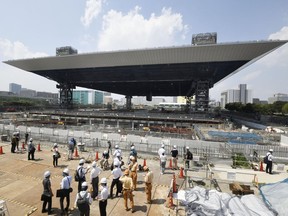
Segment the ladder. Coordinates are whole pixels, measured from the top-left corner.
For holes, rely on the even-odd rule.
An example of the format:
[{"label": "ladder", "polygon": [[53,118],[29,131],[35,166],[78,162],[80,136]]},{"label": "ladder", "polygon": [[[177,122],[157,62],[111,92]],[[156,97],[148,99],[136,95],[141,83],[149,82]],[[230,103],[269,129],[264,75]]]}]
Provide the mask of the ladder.
[{"label": "ladder", "polygon": [[6,202],[5,200],[0,200],[0,216],[9,216],[9,212],[7,207]]}]

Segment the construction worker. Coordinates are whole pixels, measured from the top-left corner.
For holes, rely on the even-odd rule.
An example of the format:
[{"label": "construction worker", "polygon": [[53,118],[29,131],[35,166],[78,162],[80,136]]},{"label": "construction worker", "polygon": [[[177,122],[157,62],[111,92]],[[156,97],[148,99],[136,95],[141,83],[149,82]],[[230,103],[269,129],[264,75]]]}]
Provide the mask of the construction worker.
[{"label": "construction worker", "polygon": [[[43,201],[42,209],[42,213],[48,213],[48,215],[53,213],[52,208],[52,198],[54,195],[52,191],[51,186],[50,175],[51,175],[50,171],[46,171],[44,174],[44,179],[42,183],[44,189],[41,197],[41,201]],[[48,202],[48,209],[46,209],[46,206]]]},{"label": "construction worker", "polygon": [[[69,172],[68,168],[65,168],[63,171],[62,176],[63,174],[63,178],[60,184],[60,190],[61,188],[64,192],[65,190],[64,196],[60,197],[60,203],[61,211],[61,215],[65,215],[65,213],[68,214],[69,207],[70,203],[70,190],[71,186],[72,178],[73,177],[69,176]],[[66,206],[64,210],[64,207],[64,198],[66,198]]]},{"label": "construction worker", "polygon": [[13,134],[13,136],[11,142],[11,153],[15,153],[15,152],[17,141],[16,135],[17,135],[15,131]]},{"label": "construction worker", "polygon": [[108,155],[109,153],[110,151],[112,156],[112,146],[111,141],[106,142],[108,143]]},{"label": "construction worker", "polygon": [[102,155],[102,157],[100,161],[100,163],[101,169],[105,170],[106,169],[109,167],[109,161],[108,163],[109,157],[109,152],[106,150],[105,150]]},{"label": "construction worker", "polygon": [[144,166],[143,170],[146,172],[148,172],[144,175],[145,189],[147,201],[146,203],[149,204],[151,204],[151,194],[152,188],[153,176],[153,172],[149,170],[149,167],[148,166]]},{"label": "construction worker", "polygon": [[186,147],[185,160],[185,164],[186,168],[188,168],[189,170],[190,166],[190,161],[193,160],[193,155],[190,151],[188,146]]},{"label": "construction worker", "polygon": [[35,150],[36,150],[34,145],[33,142],[33,138],[30,138],[28,146],[28,160],[35,160],[34,156]]},{"label": "construction worker", "polygon": [[120,168],[120,164],[118,161],[114,162],[114,168],[111,173],[113,176],[113,178],[110,189],[110,198],[113,199],[113,189],[116,184],[116,197],[118,197],[118,194],[121,193],[122,187],[121,189],[122,185],[121,182],[119,180],[122,175],[122,172]]},{"label": "construction worker", "polygon": [[165,145],[163,143],[160,148],[158,150],[159,160],[160,170],[162,173],[161,169],[162,171],[161,161],[161,157],[164,152],[165,155],[165,148],[164,150]]},{"label": "construction worker", "polygon": [[177,164],[178,156],[178,152],[177,147],[178,146],[174,145],[172,150],[171,151],[172,161],[173,163],[172,168],[173,170],[177,170],[178,168]]},{"label": "construction worker", "polygon": [[104,216],[108,215],[106,213],[107,202],[108,196],[107,179],[106,178],[102,178],[100,181],[100,191],[101,191],[98,197],[99,200],[99,204],[100,216]]},{"label": "construction worker", "polygon": [[92,186],[93,190],[92,194],[91,195],[92,199],[95,200],[98,196],[98,190],[99,176],[101,172],[101,170],[97,165],[96,161],[93,161],[92,166],[92,168],[90,174],[90,182]]},{"label": "construction worker", "polygon": [[269,150],[266,155],[267,159],[266,169],[266,173],[272,174],[272,170],[273,162],[272,163],[273,159],[273,154],[272,156],[273,152],[273,149],[269,149]]},{"label": "construction worker", "polygon": [[114,166],[115,163],[119,163],[120,170],[122,165],[123,165],[122,160],[121,153],[117,152],[116,157],[114,157],[113,162],[111,165],[111,170],[113,170]]},{"label": "construction worker", "polygon": [[89,216],[90,214],[90,205],[92,204],[92,200],[91,195],[88,191],[87,193],[88,186],[87,182],[83,182],[81,185],[81,191],[77,193],[74,206],[77,207],[80,213],[80,216]]},{"label": "construction worker", "polygon": [[79,176],[78,185],[78,194],[81,190],[83,181],[84,182],[86,182],[86,178],[85,176],[88,171],[90,167],[88,166],[86,169],[84,166],[85,160],[83,159],[82,158],[79,162],[79,166],[77,168],[78,178]]},{"label": "construction worker", "polygon": [[113,154],[114,159],[116,157],[118,157],[116,156],[120,154],[120,157],[122,157],[122,153],[121,148],[120,150],[118,145],[115,145],[115,150]]},{"label": "construction worker", "polygon": [[137,152],[134,145],[132,145],[130,151],[130,156],[133,156],[134,157],[136,162],[137,162]]},{"label": "construction worker", "polygon": [[161,169],[161,174],[162,176],[165,172],[166,165],[167,157],[165,154],[165,153],[164,151],[160,157]]},{"label": "construction worker", "polygon": [[129,164],[130,176],[132,178],[133,184],[133,189],[136,190],[137,182],[137,175],[138,163],[136,161],[135,157],[131,156],[130,157],[131,163]]},{"label": "construction worker", "polygon": [[132,211],[132,214],[135,211],[134,208],[133,193],[132,195],[133,187],[133,182],[131,177],[129,177],[129,171],[127,168],[124,172],[124,175],[120,177],[120,181],[122,182],[124,203],[124,208],[125,206],[126,211],[129,211],[128,204],[128,198],[129,198]]}]

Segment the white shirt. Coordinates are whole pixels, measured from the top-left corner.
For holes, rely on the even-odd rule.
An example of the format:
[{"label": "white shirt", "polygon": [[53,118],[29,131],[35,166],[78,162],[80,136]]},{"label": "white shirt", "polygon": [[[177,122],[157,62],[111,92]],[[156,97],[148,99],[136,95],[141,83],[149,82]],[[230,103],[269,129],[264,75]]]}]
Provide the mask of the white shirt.
[{"label": "white shirt", "polygon": [[160,161],[162,162],[166,162],[167,158],[167,156],[165,154],[160,156]]},{"label": "white shirt", "polygon": [[99,195],[99,200],[107,200],[108,198],[108,190],[107,186],[100,186],[101,193]]},{"label": "white shirt", "polygon": [[72,178],[71,176],[67,176],[63,177],[63,178],[60,184],[60,188],[63,189],[69,189],[71,184]]},{"label": "white shirt", "polygon": [[78,173],[80,178],[83,178],[85,176],[86,172],[87,172],[85,167],[79,165],[77,168]]},{"label": "white shirt", "polygon": [[98,167],[93,167],[90,174],[90,180],[92,183],[92,179],[98,177],[100,175],[101,171],[102,170]]},{"label": "white shirt", "polygon": [[165,153],[165,149],[161,147],[160,149],[159,147],[158,153],[159,157],[163,154],[161,153]]},{"label": "white shirt", "polygon": [[272,161],[273,159],[273,155],[269,152],[267,152],[266,156],[268,156],[268,161]]},{"label": "white shirt", "polygon": [[117,161],[121,166],[121,160],[117,157],[116,156],[113,160],[113,166]]},{"label": "white shirt", "polygon": [[120,153],[120,156],[122,156],[122,152],[121,149],[115,149],[114,154],[113,152],[113,157],[116,157],[116,154],[119,153]]},{"label": "white shirt", "polygon": [[116,179],[122,176],[122,172],[120,168],[119,167],[115,167],[111,172],[112,176],[113,174],[113,179]]}]

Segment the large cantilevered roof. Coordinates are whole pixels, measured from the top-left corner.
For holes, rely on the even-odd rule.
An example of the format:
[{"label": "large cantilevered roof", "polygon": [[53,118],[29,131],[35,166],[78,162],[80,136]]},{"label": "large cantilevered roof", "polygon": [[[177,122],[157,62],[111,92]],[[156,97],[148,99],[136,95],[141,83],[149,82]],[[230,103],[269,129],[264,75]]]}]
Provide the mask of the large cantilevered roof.
[{"label": "large cantilevered roof", "polygon": [[228,43],[196,46],[196,45],[176,47],[104,52],[59,56],[26,59],[5,61],[5,63],[23,70],[31,72],[55,81],[61,84],[69,84],[77,86],[120,94],[134,96],[192,96],[195,92],[195,82],[200,81],[209,81],[211,87],[224,78],[237,72],[255,61],[286,43],[288,41],[256,41],[258,42],[232,43]]}]

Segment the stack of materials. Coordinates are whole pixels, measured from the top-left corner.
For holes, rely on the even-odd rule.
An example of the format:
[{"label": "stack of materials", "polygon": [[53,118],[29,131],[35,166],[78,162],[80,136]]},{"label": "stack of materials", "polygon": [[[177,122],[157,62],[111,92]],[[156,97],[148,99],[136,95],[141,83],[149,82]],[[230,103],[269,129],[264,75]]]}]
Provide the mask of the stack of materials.
[{"label": "stack of materials", "polygon": [[210,216],[230,216],[234,215],[241,216],[276,216],[275,212],[270,210],[262,199],[252,194],[240,196],[232,196],[227,193],[219,192],[216,190],[211,190],[203,188],[197,186],[193,188],[185,190],[180,190],[178,193],[178,200],[186,207],[186,216],[203,216],[201,215]]}]

